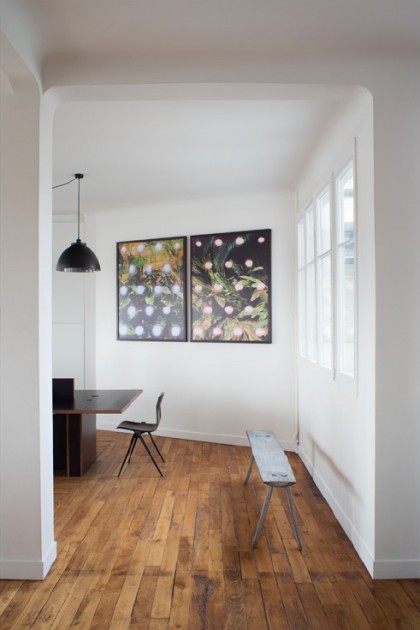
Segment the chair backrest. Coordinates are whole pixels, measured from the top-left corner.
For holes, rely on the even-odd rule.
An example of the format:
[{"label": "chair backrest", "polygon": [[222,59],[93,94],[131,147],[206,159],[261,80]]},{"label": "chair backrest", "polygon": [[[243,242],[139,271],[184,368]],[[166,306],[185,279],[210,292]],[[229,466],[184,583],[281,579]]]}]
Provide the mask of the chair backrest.
[{"label": "chair backrest", "polygon": [[159,396],[157,401],[156,408],[156,426],[160,426],[159,425],[161,418],[161,403],[163,398],[165,394],[163,391]]}]

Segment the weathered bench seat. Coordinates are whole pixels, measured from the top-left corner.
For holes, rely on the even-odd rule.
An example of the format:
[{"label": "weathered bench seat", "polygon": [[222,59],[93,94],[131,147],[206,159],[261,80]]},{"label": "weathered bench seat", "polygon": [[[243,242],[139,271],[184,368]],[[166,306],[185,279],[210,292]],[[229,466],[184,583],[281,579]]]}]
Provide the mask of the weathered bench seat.
[{"label": "weathered bench seat", "polygon": [[246,430],[252,453],[251,459],[244,483],[246,485],[249,479],[254,460],[258,467],[261,478],[264,484],[268,485],[268,489],[256,530],[252,544],[253,549],[256,547],[263,525],[274,487],[281,487],[285,488],[292,517],[293,525],[298,547],[301,551],[302,545],[296,515],[292,492],[290,486],[297,483],[287,457],[278,439],[274,433],[270,431],[256,430]]}]

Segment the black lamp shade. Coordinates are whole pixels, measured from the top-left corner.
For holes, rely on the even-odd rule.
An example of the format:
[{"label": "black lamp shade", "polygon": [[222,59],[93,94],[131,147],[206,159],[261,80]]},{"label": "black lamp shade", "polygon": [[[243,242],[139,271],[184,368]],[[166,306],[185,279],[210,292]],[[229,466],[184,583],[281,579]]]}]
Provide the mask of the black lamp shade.
[{"label": "black lamp shade", "polygon": [[84,243],[78,238],[75,242],[70,245],[61,255],[58,260],[56,268],[57,271],[68,272],[93,272],[100,271],[100,264],[94,252]]}]

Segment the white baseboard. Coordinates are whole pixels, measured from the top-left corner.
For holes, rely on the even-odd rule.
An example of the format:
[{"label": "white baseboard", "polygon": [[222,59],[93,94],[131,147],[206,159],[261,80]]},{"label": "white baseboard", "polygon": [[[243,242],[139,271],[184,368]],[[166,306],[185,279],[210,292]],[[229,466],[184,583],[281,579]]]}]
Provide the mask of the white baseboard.
[{"label": "white baseboard", "polygon": [[356,551],[369,572],[373,579],[416,579],[420,578],[420,559],[382,560],[378,560],[373,557],[370,551],[351,521],[340,506],[335,499],[328,486],[315,470],[311,461],[302,448],[299,448],[299,455],[301,458],[323,496],[330,506],[334,514],[352,543]]},{"label": "white baseboard", "polygon": [[48,552],[42,560],[38,561],[4,560],[0,560],[0,579],[37,580],[44,580],[57,556],[57,544],[54,540]]},{"label": "white baseboard", "polygon": [[378,560],[374,562],[373,573],[373,579],[420,579],[420,560]]},{"label": "white baseboard", "polygon": [[[156,434],[166,437],[170,437],[179,439],[200,441],[241,446],[250,446],[246,435],[222,434],[202,432],[186,431],[175,429],[160,427]],[[97,424],[97,429],[104,430],[114,431],[116,427],[115,421],[98,419]],[[289,451],[296,452],[296,445],[294,441],[285,441],[280,439],[282,446],[285,451]]]},{"label": "white baseboard", "polygon": [[374,558],[371,553],[366,544],[359,534],[354,525],[335,498],[330,489],[323,479],[314,468],[312,461],[302,448],[299,447],[298,453],[318,488],[325,499],[331,508],[335,516],[353,545],[356,551],[372,577],[374,570]]}]

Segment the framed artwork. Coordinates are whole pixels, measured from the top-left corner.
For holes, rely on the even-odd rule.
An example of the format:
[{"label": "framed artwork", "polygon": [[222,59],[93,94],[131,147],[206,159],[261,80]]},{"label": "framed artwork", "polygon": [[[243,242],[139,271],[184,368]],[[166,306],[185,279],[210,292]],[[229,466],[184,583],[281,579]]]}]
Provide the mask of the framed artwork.
[{"label": "framed artwork", "polygon": [[222,342],[271,343],[271,229],[244,231],[191,236],[191,340],[203,342]]},{"label": "framed artwork", "polygon": [[117,242],[117,300],[118,306],[117,339],[122,340],[155,341],[186,341],[187,334],[185,292],[186,278],[186,237],[175,237],[171,238]]}]

